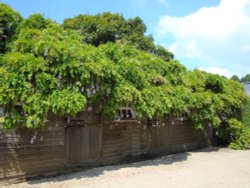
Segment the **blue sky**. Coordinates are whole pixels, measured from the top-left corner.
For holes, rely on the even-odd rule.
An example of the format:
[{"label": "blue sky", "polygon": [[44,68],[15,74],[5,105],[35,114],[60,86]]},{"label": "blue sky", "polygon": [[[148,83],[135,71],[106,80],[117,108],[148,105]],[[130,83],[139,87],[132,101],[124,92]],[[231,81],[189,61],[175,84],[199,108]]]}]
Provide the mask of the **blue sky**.
[{"label": "blue sky", "polygon": [[89,1],[85,0],[0,0],[0,1],[8,4],[21,13],[23,17],[27,17],[33,13],[40,13],[61,23],[66,18],[72,17],[81,14],[94,14],[108,11],[116,13],[120,13],[127,18],[138,16],[143,19],[148,29],[148,33],[153,35],[157,44],[163,45],[167,48],[174,52],[176,58],[182,63],[190,69],[196,68],[228,76],[235,74],[242,76],[250,72],[250,0],[191,0],[187,1],[181,0],[104,0],[93,0]]}]

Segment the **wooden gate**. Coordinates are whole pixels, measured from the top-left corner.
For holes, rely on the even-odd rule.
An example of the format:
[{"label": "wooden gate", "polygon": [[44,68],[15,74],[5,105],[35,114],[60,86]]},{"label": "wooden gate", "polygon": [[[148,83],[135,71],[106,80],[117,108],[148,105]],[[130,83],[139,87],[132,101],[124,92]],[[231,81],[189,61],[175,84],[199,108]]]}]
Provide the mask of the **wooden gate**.
[{"label": "wooden gate", "polygon": [[98,165],[100,160],[101,147],[101,143],[102,131],[100,127],[92,126],[69,126],[65,128],[65,144],[66,156],[65,166],[70,168],[73,167],[85,167],[91,165]]}]

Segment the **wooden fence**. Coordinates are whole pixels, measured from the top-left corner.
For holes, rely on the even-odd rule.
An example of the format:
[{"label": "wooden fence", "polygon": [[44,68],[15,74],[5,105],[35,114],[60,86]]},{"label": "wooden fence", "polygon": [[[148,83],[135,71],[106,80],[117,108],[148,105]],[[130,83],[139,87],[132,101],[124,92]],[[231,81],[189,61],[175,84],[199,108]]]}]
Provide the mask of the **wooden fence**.
[{"label": "wooden fence", "polygon": [[160,121],[160,126],[149,125],[147,121],[137,122],[139,121],[103,121],[91,114],[84,113],[67,123],[64,119],[53,116],[48,117],[50,120],[45,128],[34,129],[20,128],[14,131],[6,131],[0,130],[0,183],[21,181],[27,178],[42,175],[48,175],[62,173],[70,169],[81,167],[92,167],[123,162],[139,158],[142,156],[154,156],[171,153],[187,151],[211,145],[212,137],[213,137],[211,128],[207,127],[204,131],[194,129],[192,125],[187,121],[180,121],[175,118],[166,118]]},{"label": "wooden fence", "polygon": [[27,177],[35,176],[45,174],[50,174],[54,172],[58,172],[64,170],[64,149],[65,145],[64,138],[64,128],[61,120],[55,117],[51,117],[51,120],[45,128],[33,129],[19,128],[15,131],[0,131],[0,180],[8,180],[12,181],[19,180],[23,180]]}]

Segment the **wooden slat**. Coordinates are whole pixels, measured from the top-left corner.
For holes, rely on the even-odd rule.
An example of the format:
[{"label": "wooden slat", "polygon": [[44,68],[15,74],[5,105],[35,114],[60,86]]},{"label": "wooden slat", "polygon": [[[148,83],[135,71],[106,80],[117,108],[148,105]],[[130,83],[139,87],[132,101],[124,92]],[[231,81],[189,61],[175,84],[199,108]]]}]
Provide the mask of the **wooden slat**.
[{"label": "wooden slat", "polygon": [[[147,121],[141,121],[141,125],[137,125],[136,122],[110,122],[106,121],[101,125],[98,118],[96,122],[92,111],[89,115],[81,114],[71,123],[76,126],[69,126],[65,128],[63,120],[53,116],[54,120],[49,122],[48,126],[40,129],[31,129],[21,128],[16,131],[6,131],[0,130],[0,180],[9,180],[9,177],[27,177],[44,174],[47,172],[56,172],[63,171],[64,168],[73,168],[79,166],[93,166],[118,163],[123,161],[129,158],[138,157],[143,154],[160,154],[179,151],[183,151],[197,147],[201,141],[205,142],[208,138],[200,131],[195,130],[187,121],[182,122],[176,121],[172,126],[172,120],[164,119],[160,122],[167,124],[162,127],[151,127],[147,125]],[[78,126],[78,122],[80,124],[84,126]],[[31,138],[34,141],[31,144]]]},{"label": "wooden slat", "polygon": [[56,121],[49,121],[48,126],[43,128],[35,129],[29,129],[21,127],[14,131],[7,131],[1,130],[0,133],[0,181],[5,180],[9,180],[10,177],[15,178],[28,177],[32,176],[36,174],[40,175],[46,172],[53,171],[62,171],[64,167],[64,129],[63,125],[59,126],[60,121],[54,120]]}]

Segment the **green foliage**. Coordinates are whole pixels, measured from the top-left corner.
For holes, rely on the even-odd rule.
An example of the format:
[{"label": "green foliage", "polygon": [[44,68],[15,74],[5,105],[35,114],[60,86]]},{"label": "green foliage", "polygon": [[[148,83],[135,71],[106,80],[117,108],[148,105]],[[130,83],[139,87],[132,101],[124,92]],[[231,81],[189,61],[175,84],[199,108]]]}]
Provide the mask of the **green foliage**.
[{"label": "green foliage", "polygon": [[235,81],[240,82],[240,78],[236,75],[233,75],[230,79]]},{"label": "green foliage", "polygon": [[83,110],[86,104],[86,97],[82,95],[82,93],[76,90],[73,90],[69,88],[61,90],[54,90],[50,96],[49,97],[49,102],[51,105],[51,109],[53,113],[63,115],[74,115],[78,112]]},{"label": "green foliage", "polygon": [[114,42],[118,39],[122,37],[123,33],[126,32],[125,23],[124,18],[119,14],[113,14],[106,12],[108,13],[98,14],[94,16],[88,15],[80,15],[74,18],[70,18],[65,20],[63,24],[64,28],[76,30],[80,33],[82,34],[84,42],[92,44],[96,46],[109,42]]},{"label": "green foliage", "polygon": [[[24,122],[23,122],[26,127],[30,128],[34,128],[38,127],[43,126],[45,125],[46,117],[48,112],[49,106],[50,105],[48,101],[45,96],[44,97],[41,93],[35,92],[37,93],[28,94],[28,96],[23,100],[21,112],[22,112],[23,116],[22,118]],[[4,122],[4,126],[8,124]]]},{"label": "green foliage", "polygon": [[146,51],[159,57],[166,61],[173,59],[173,54],[161,46],[157,46],[154,44],[154,40],[152,36],[146,36],[144,35],[147,29],[145,25],[142,20],[138,17],[126,20],[122,15],[118,14],[114,14],[107,12],[103,13],[92,16],[93,15],[79,15],[73,18],[65,19],[63,25],[64,28],[67,29],[75,30],[83,36],[83,42],[97,46],[111,42],[115,43],[115,42],[132,46],[140,50]]},{"label": "green foliage", "polygon": [[15,11],[9,6],[0,2],[0,54],[5,52],[7,49],[7,44],[11,41],[13,40],[14,36],[18,31],[18,27],[22,20],[22,18],[19,13],[18,13]]},{"label": "green foliage", "polygon": [[173,56],[163,48],[154,45],[152,36],[144,36],[146,28],[141,19],[137,18],[125,20],[120,14],[103,13],[95,16],[81,15],[75,18],[65,20],[62,26],[44,18],[38,14],[32,15],[21,24],[19,33],[15,35],[15,39],[9,45],[11,50],[3,54],[0,59],[0,106],[4,108],[4,115],[0,120],[4,128],[9,129],[22,125],[31,128],[44,126],[49,111],[61,116],[72,116],[85,109],[86,104],[92,104],[99,107],[98,111],[110,117],[114,116],[120,106],[131,106],[136,110],[137,114],[144,118],[150,118],[187,113],[196,128],[202,128],[205,123],[210,123],[219,130],[220,136],[234,148],[247,148],[249,133],[237,120],[240,109],[245,105],[249,98],[245,93],[242,84],[229,79],[197,70],[189,71],[176,60],[172,60]]},{"label": "green foliage", "polygon": [[229,136],[234,137],[231,139],[236,140],[237,138],[238,137],[239,137],[241,130],[242,132],[243,127],[244,127],[242,123],[236,119],[232,118],[228,121],[231,135]]},{"label": "green foliage", "polygon": [[227,121],[223,122],[223,124],[218,128],[219,134],[219,136],[227,143],[228,143],[230,148],[235,149],[249,149],[250,147],[250,130],[249,128],[244,126],[240,121],[234,118],[232,118]]},{"label": "green foliage", "polygon": [[241,78],[241,82],[244,82],[242,83],[246,82],[250,82],[250,74],[248,74],[246,75]]},{"label": "green foliage", "polygon": [[235,81],[243,83],[248,82],[250,82],[250,74],[247,74],[240,79],[237,75],[233,75],[230,79]]},{"label": "green foliage", "polygon": [[136,107],[137,111],[143,115],[151,119],[154,116],[161,116],[169,113],[172,106],[172,103],[169,96],[167,94],[167,88],[161,87],[152,87],[142,90],[141,95],[141,99]]},{"label": "green foliage", "polygon": [[238,138],[237,139],[237,140],[231,142],[229,146],[230,148],[238,150],[249,149],[250,147],[250,129],[248,128],[244,128],[241,132]]},{"label": "green foliage", "polygon": [[[78,91],[81,86],[79,78],[85,78],[86,76],[82,70],[83,63],[87,61],[85,49],[89,47],[84,48],[80,42],[81,38],[76,33],[69,31],[64,31],[58,24],[51,24],[42,30],[31,28],[22,28],[12,46],[12,52],[4,54],[0,61],[0,103],[4,108],[4,118],[2,118],[2,123],[5,128],[12,128],[17,126],[18,120],[26,126],[30,128],[43,126],[46,120],[47,114],[49,110],[59,115],[73,115],[84,109],[86,102],[86,98],[84,94]],[[69,48],[65,47],[69,44]],[[11,119],[12,116],[16,118]]]},{"label": "green foliage", "polygon": [[153,54],[161,58],[165,61],[168,61],[174,58],[174,55],[161,46],[155,46],[153,49]]},{"label": "green foliage", "polygon": [[250,101],[243,107],[242,114],[242,122],[246,128],[247,127],[250,128]]},{"label": "green foliage", "polygon": [[41,29],[39,30],[47,28],[48,25],[52,23],[53,22],[49,19],[45,19],[43,15],[36,13],[38,14],[33,14],[31,15],[26,19],[22,22],[21,26],[22,28],[26,28]]},{"label": "green foliage", "polygon": [[205,83],[205,89],[208,90],[209,90],[215,93],[223,93],[225,85],[224,87],[224,83],[223,78],[218,75],[208,75],[208,76]]},{"label": "green foliage", "polygon": [[230,135],[231,138],[230,139],[231,143],[230,143],[229,147],[233,149],[249,149],[250,147],[250,129],[245,127],[244,127],[242,123],[235,119],[230,119],[229,122],[229,128],[230,130],[228,131]]}]

